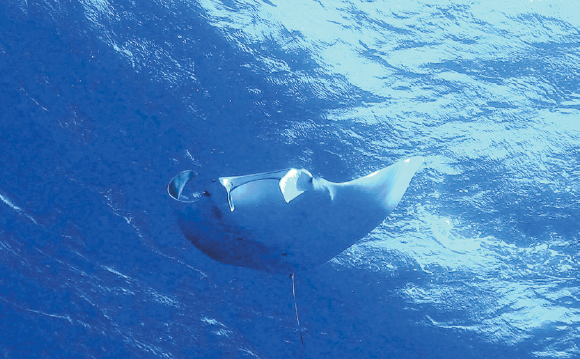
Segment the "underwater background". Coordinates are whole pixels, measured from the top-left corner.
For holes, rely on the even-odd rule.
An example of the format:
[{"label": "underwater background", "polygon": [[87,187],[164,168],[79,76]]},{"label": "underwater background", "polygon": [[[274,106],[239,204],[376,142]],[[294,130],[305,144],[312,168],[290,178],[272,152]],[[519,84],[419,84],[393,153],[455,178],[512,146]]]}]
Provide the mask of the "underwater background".
[{"label": "underwater background", "polygon": [[[580,356],[580,77],[580,15],[576,1],[360,1],[264,0],[134,1],[80,0],[60,1],[0,0],[0,358],[576,358]],[[295,287],[300,326],[296,322],[291,280],[287,277],[214,262],[185,239],[176,222],[174,203],[165,190],[170,179],[183,170],[195,170],[203,180],[296,167],[333,181],[348,181],[414,155],[426,158],[398,207],[384,223],[349,249],[314,271],[295,274]]]}]

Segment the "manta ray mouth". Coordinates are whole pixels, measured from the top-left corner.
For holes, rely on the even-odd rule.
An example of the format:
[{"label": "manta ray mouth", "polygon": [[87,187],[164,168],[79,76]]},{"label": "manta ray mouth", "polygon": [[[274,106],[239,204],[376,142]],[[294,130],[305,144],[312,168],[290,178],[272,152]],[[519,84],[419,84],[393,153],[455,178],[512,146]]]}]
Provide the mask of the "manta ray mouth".
[{"label": "manta ray mouth", "polygon": [[189,170],[180,173],[172,179],[169,183],[167,187],[167,191],[171,198],[177,201],[185,203],[194,203],[198,201],[205,195],[207,195],[205,191],[201,192],[192,190],[192,187],[195,187],[196,184],[191,180],[197,176],[196,172]]}]

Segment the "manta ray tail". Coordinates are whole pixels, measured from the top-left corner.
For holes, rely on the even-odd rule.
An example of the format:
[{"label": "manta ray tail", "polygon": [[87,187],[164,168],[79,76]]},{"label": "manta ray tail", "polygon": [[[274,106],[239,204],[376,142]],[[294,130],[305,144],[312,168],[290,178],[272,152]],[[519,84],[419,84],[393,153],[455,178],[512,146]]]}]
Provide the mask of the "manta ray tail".
[{"label": "manta ray tail", "polygon": [[304,346],[304,344],[301,327],[298,313],[296,301],[295,287],[294,274],[295,273],[291,273],[290,276],[292,283],[292,292],[294,301],[294,305],[295,313],[299,331],[299,333],[302,345]]}]

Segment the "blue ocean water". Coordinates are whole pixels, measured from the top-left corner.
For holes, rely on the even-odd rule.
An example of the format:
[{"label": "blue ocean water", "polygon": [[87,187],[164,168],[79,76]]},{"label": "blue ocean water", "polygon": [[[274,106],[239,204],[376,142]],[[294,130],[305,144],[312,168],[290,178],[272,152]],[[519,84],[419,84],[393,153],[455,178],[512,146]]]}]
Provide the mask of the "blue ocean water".
[{"label": "blue ocean water", "polygon": [[[575,1],[368,1],[255,1],[217,0],[144,2],[95,0],[49,1],[3,0],[0,24],[0,358],[577,358],[580,354],[580,220],[579,189],[580,165],[580,16]],[[381,226],[337,257],[312,272],[295,276],[296,298],[301,326],[296,323],[290,278],[212,261],[186,240],[176,224],[174,209],[164,187],[177,172],[192,168],[204,179],[297,167],[334,181],[347,181],[416,154],[426,158],[399,206]]]}]

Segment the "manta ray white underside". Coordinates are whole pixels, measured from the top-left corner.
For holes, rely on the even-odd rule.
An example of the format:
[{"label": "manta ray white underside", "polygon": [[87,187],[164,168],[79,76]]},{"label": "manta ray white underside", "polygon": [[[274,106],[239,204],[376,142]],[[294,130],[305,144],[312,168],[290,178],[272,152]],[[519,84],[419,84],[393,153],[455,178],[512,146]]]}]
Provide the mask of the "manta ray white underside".
[{"label": "manta ray white underside", "polygon": [[212,258],[220,262],[275,272],[293,272],[314,267],[326,262],[365,236],[381,223],[397,205],[403,196],[413,176],[423,162],[423,157],[413,157],[399,162],[363,177],[345,183],[335,183],[313,176],[305,169],[292,169],[242,176],[222,177],[208,185],[205,191],[192,194],[184,190],[189,181],[196,176],[193,171],[184,171],[172,179],[167,187],[169,195],[177,201],[180,227],[187,238],[198,248]]}]

